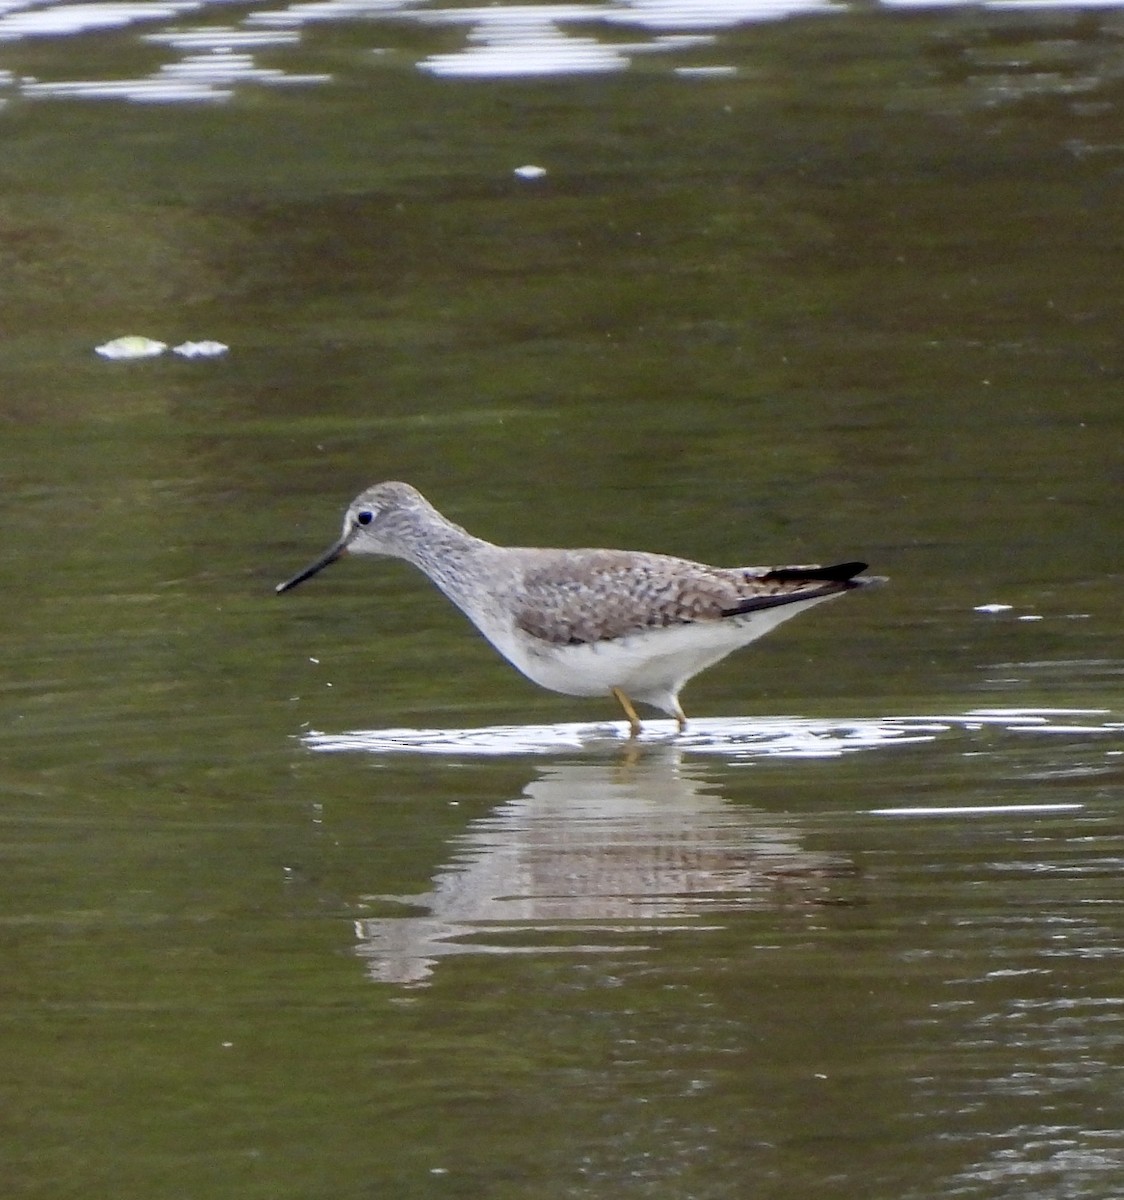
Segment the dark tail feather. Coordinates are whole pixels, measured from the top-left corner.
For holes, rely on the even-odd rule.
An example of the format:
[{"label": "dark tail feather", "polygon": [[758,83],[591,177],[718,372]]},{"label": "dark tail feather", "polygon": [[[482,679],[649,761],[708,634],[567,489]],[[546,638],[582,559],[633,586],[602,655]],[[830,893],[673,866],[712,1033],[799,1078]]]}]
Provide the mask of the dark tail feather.
[{"label": "dark tail feather", "polygon": [[765,581],[790,582],[796,583],[821,581],[828,582],[847,582],[867,568],[868,564],[861,562],[847,562],[828,566],[804,567],[782,567],[771,570],[762,577]]},{"label": "dark tail feather", "polygon": [[762,581],[797,584],[819,584],[820,586],[784,593],[750,598],[729,609],[722,610],[722,617],[737,616],[760,610],[836,595],[855,588],[884,582],[884,578],[871,576],[855,578],[868,567],[864,562],[848,562],[822,567],[786,567],[773,569],[761,577]]}]

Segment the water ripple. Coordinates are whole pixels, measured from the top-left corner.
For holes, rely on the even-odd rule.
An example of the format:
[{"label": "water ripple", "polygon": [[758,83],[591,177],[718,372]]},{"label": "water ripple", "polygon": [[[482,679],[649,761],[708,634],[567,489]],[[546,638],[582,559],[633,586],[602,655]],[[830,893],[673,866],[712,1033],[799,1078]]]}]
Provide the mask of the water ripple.
[{"label": "water ripple", "polygon": [[[61,4],[0,1],[0,43],[93,36],[139,26],[141,41],[165,46],[180,57],[139,78],[43,80],[16,72],[0,72],[0,86],[26,98],[119,99],[137,102],[229,101],[239,85],[268,86],[332,82],[332,73],[292,73],[279,66],[261,67],[251,56],[263,51],[278,55],[297,49],[307,52],[310,31],[327,23],[364,22],[388,27],[379,36],[396,45],[393,28],[405,24],[464,28],[461,46],[420,56],[412,41],[406,53],[416,70],[448,78],[539,78],[626,72],[640,56],[685,53],[717,46],[726,31],[757,23],[853,13],[866,6],[844,0],[619,0],[612,2],[505,3],[439,7],[422,0],[321,0],[250,8],[233,23],[209,23],[219,0],[175,0],[169,3],[116,2]],[[1037,59],[1031,44],[1024,56],[996,55],[986,36],[978,46],[969,36],[959,50],[957,65],[978,102],[990,106],[1044,93],[1081,97],[1118,72],[1114,42],[1105,47],[1105,61],[1091,69],[1076,51],[1036,72],[1028,69]],[[669,73],[687,80],[723,79],[739,70],[731,63],[686,61],[669,66]],[[882,0],[884,11],[966,7],[962,0]],[[1109,7],[1090,0],[1075,5],[1061,0],[1028,0],[1031,9]],[[1016,0],[985,0],[980,10],[999,12],[1020,7]],[[1074,142],[1075,155],[1109,148]],[[381,43],[371,45],[370,64],[388,48]],[[203,22],[194,26],[180,25],[189,15]],[[636,32],[630,41],[619,37],[621,28]],[[231,8],[224,0],[220,11],[228,21]]]},{"label": "water ripple", "polygon": [[760,718],[714,718],[693,720],[686,734],[678,735],[672,720],[646,721],[641,738],[631,743],[625,723],[566,723],[542,725],[500,725],[476,728],[359,730],[336,733],[309,731],[300,738],[309,749],[322,752],[480,756],[514,756],[556,754],[562,752],[619,750],[621,746],[670,745],[684,752],[724,756],[731,760],[766,758],[833,758],[852,753],[931,742],[955,730],[977,731],[989,727],[1020,734],[1110,735],[1124,731],[1124,722],[1114,720],[1090,721],[1089,717],[1111,717],[1109,710],[1014,708],[986,708],[950,715],[823,719],[783,716]]}]

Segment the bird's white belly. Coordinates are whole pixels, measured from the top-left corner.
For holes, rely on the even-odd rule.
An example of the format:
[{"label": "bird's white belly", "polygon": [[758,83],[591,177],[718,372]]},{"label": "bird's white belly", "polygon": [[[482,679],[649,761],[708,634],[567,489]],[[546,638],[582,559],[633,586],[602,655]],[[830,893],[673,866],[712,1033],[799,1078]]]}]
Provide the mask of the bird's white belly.
[{"label": "bird's white belly", "polygon": [[550,644],[517,631],[484,631],[489,639],[506,658],[532,681],[550,690],[573,696],[595,696],[617,687],[639,700],[673,696],[691,677],[741,647],[752,642],[815,601],[762,611],[738,618],[659,628],[608,641],[578,644]]},{"label": "bird's white belly", "polygon": [[[685,654],[684,648],[673,648],[666,643],[666,631],[660,630],[661,635],[646,633],[599,643],[536,647],[514,663],[535,682],[548,689],[574,696],[602,695],[615,686],[640,699],[650,693],[672,691],[676,682],[694,673],[698,653]],[[722,648],[719,657],[728,653],[730,649]]]},{"label": "bird's white belly", "polygon": [[593,643],[559,644],[545,642],[507,624],[473,618],[479,629],[498,651],[530,680],[549,690],[572,696],[600,696],[617,687],[633,698],[668,710],[680,688],[693,676],[810,607],[835,597],[830,595],[720,620],[661,627],[622,637]]}]

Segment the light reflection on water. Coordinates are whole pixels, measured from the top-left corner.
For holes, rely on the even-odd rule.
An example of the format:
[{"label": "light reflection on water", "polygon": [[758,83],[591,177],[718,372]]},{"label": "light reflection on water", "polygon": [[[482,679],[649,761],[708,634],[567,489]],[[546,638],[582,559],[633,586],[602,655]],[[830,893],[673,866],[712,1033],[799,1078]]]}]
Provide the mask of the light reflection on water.
[{"label": "light reflection on water", "polygon": [[[768,757],[831,758],[850,753],[928,742],[957,729],[971,732],[993,727],[1013,733],[1120,734],[1124,725],[1107,710],[1020,708],[983,708],[956,715],[894,716],[880,718],[812,719],[790,716],[759,718],[693,718],[685,734],[677,734],[674,721],[646,720],[640,739],[630,743],[626,723],[497,726],[471,729],[410,729],[360,730],[333,734],[309,730],[301,739],[310,749],[327,752],[346,751],[482,756],[539,755],[583,749],[595,752],[621,748],[637,749],[651,743],[672,745],[679,751],[720,756],[732,762]],[[1107,717],[1099,722],[1075,722],[1074,717]]]},{"label": "light reflection on water", "polygon": [[[195,0],[181,3],[117,3],[61,5],[7,5],[0,19],[0,43],[92,34],[138,25],[143,42],[167,47],[183,57],[135,78],[43,80],[16,72],[0,72],[0,86],[28,99],[121,99],[146,103],[227,101],[243,86],[281,86],[331,83],[328,72],[291,72],[276,64],[279,56],[304,45],[308,31],[326,23],[387,23],[465,27],[464,45],[457,50],[412,57],[415,68],[435,76],[486,78],[568,76],[626,71],[642,56],[713,52],[722,31],[754,23],[846,13],[867,8],[840,0],[635,0],[626,3],[502,4],[460,8],[431,6],[414,0],[340,0],[251,8],[238,24],[178,26],[188,14],[205,18],[221,5]],[[1040,91],[1082,92],[1098,85],[1102,70],[1089,68],[1075,46],[1071,62],[1053,63],[1046,71],[1026,72],[1026,63],[1009,47],[1007,60],[975,60],[967,47],[964,61],[981,80],[981,101],[997,102]],[[970,7],[985,13],[1028,10],[1113,8],[1117,5],[1088,0],[1078,4],[1051,0],[994,0]],[[672,64],[672,73],[685,78],[724,78],[738,71],[732,63],[688,61]],[[963,1],[882,0],[886,11],[964,7]],[[375,68],[388,47],[373,40],[369,62]],[[612,32],[621,27],[639,32],[634,41],[622,41]],[[264,52],[272,57],[268,67],[256,60]],[[168,26],[148,33],[154,23]]]}]

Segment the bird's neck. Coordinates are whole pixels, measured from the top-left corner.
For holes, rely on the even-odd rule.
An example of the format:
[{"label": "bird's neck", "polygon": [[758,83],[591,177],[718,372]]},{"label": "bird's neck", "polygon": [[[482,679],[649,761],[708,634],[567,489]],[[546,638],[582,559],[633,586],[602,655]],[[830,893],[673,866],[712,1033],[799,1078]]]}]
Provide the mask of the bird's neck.
[{"label": "bird's neck", "polygon": [[431,520],[423,530],[415,524],[404,523],[402,528],[394,531],[397,556],[417,567],[451,600],[461,608],[472,605],[482,573],[481,559],[485,559],[497,549],[493,544],[474,536],[433,509]]}]

